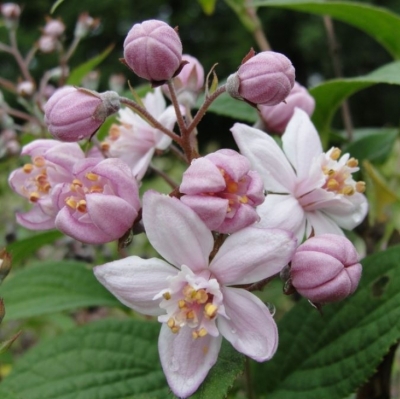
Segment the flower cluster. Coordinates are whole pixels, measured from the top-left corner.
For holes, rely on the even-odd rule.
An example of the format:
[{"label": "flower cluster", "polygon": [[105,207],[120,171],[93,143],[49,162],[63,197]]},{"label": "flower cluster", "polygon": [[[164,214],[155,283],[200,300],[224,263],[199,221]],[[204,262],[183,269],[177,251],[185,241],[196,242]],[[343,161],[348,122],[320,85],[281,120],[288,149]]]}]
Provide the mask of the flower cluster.
[{"label": "flower cluster", "polygon": [[[289,270],[288,280],[293,288],[314,303],[323,304],[343,299],[356,289],[361,273],[358,255],[350,241],[344,238],[342,228],[351,229],[361,223],[367,212],[367,202],[364,196],[365,184],[354,179],[353,174],[359,170],[357,160],[335,148],[324,152],[318,135],[309,117],[314,108],[314,101],[305,89],[295,82],[294,68],[287,56],[270,51],[257,54],[251,52],[224,85],[208,90],[204,102],[193,116],[193,108],[204,85],[204,68],[192,55],[182,55],[182,44],[177,31],[162,21],[151,20],[133,25],[124,42],[124,63],[140,77],[150,82],[154,89],[141,98],[135,93],[135,101],[112,91],[100,93],[86,89],[64,86],[55,91],[44,106],[44,120],[50,133],[56,140],[46,139],[36,140],[22,148],[22,154],[31,159],[9,176],[9,183],[14,191],[28,200],[32,207],[28,212],[17,212],[17,220],[22,226],[35,230],[56,228],[83,243],[100,244],[120,239],[128,233],[144,230],[151,245],[165,259],[131,256],[95,267],[94,272],[98,280],[122,302],[139,313],[157,317],[162,326],[158,344],[162,366],[171,389],[179,397],[186,398],[196,391],[217,359],[223,336],[238,351],[259,362],[266,361],[274,355],[278,344],[277,327],[266,304],[250,291],[262,287],[284,270]],[[282,149],[270,135],[256,128],[236,123],[231,130],[241,153],[224,148],[201,157],[197,140],[197,126],[212,102],[223,93],[257,108],[267,131],[282,134]],[[168,151],[187,167],[178,183],[164,172],[151,165],[152,157]],[[145,179],[149,167],[173,187],[169,195],[144,190],[142,207],[137,182]],[[58,38],[64,32],[60,21],[49,20],[43,32]],[[105,136],[94,136],[107,118],[115,113],[116,117]],[[85,153],[78,144],[79,140],[87,140]],[[92,21],[81,19],[87,30]],[[168,105],[163,93],[169,98],[172,105]]]}]

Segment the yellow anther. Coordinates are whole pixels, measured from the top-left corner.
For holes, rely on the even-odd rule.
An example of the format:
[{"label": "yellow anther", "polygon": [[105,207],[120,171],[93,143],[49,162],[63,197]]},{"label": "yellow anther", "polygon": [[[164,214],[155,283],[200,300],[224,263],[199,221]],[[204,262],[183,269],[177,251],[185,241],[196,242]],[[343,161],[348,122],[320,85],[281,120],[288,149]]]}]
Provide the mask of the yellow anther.
[{"label": "yellow anther", "polygon": [[191,298],[193,293],[195,293],[195,291],[192,286],[188,285],[187,285],[183,288],[182,292],[185,297],[189,299]]},{"label": "yellow anther", "polygon": [[177,334],[179,332],[180,328],[179,326],[175,326],[171,328],[171,332],[175,334]]},{"label": "yellow anther", "polygon": [[171,299],[171,295],[170,292],[165,292],[163,295],[164,299],[169,300]]},{"label": "yellow anther", "polygon": [[40,191],[44,193],[48,193],[50,190],[51,186],[47,181],[46,183],[40,184],[38,188],[39,190]]},{"label": "yellow anther", "polygon": [[353,168],[358,166],[358,160],[352,157],[352,158],[349,159],[346,164],[347,166]]},{"label": "yellow anther", "polygon": [[356,191],[360,193],[364,193],[366,189],[366,183],[363,181],[360,181],[356,182]]},{"label": "yellow anther", "polygon": [[207,330],[203,327],[204,328],[201,328],[198,332],[199,337],[203,337],[207,335],[208,334]]},{"label": "yellow anther", "polygon": [[173,318],[169,318],[167,322],[168,327],[172,329],[175,325],[175,322]]},{"label": "yellow anther", "polygon": [[114,124],[113,124],[110,129],[109,132],[109,136],[111,140],[117,140],[120,136],[120,127],[118,125]]},{"label": "yellow anther", "polygon": [[186,318],[190,320],[194,319],[195,318],[195,314],[193,310],[191,310],[186,313]]},{"label": "yellow anther", "polygon": [[72,183],[74,186],[81,187],[83,186],[83,183],[78,179],[73,179]]},{"label": "yellow anther", "polygon": [[73,209],[76,209],[77,203],[75,200],[70,197],[67,197],[65,201],[66,205]]},{"label": "yellow anther", "polygon": [[227,183],[227,191],[230,193],[236,193],[238,189],[238,184],[236,182],[232,181],[231,181]]},{"label": "yellow anther", "polygon": [[215,305],[211,303],[207,303],[205,306],[204,311],[205,315],[210,319],[215,317],[217,313],[218,307]]},{"label": "yellow anther", "polygon": [[85,176],[88,180],[93,181],[98,181],[99,177],[97,174],[90,172],[85,175]]},{"label": "yellow anther", "polygon": [[335,160],[339,159],[339,158],[341,154],[341,150],[339,148],[335,147],[334,147],[331,152],[330,154],[330,158],[333,160]]},{"label": "yellow anther", "polygon": [[30,201],[35,203],[36,202],[40,199],[40,196],[38,192],[31,192],[29,196],[29,199]]},{"label": "yellow anther", "polygon": [[331,169],[327,170],[326,174],[331,177],[331,176],[335,175],[335,170]]},{"label": "yellow anther", "polygon": [[182,309],[186,307],[186,301],[182,299],[178,301],[178,306],[181,310]]},{"label": "yellow anther", "polygon": [[246,195],[239,198],[240,203],[245,204],[249,203],[248,202],[248,198]]},{"label": "yellow anther", "polygon": [[337,180],[333,179],[329,179],[327,183],[327,186],[328,190],[337,190],[339,188],[339,184]]},{"label": "yellow anther", "polygon": [[82,212],[86,212],[87,207],[86,205],[86,201],[84,200],[80,200],[77,205],[76,208],[78,211]]},{"label": "yellow anther", "polygon": [[198,332],[196,331],[192,331],[192,337],[193,339],[197,339],[199,336]]},{"label": "yellow anther", "polygon": [[33,171],[34,166],[32,164],[26,163],[28,164],[25,164],[22,168],[24,172],[28,174],[31,173],[32,169]]},{"label": "yellow anther", "polygon": [[195,300],[196,298],[197,303],[202,304],[206,303],[208,299],[208,295],[204,289],[202,289],[198,291],[197,290]]},{"label": "yellow anther", "polygon": [[354,188],[352,186],[348,185],[343,188],[343,194],[348,195],[353,195],[355,192]]},{"label": "yellow anther", "polygon": [[100,186],[94,185],[90,187],[89,192],[92,193],[101,193],[103,192],[103,188]]},{"label": "yellow anther", "polygon": [[110,145],[106,142],[102,142],[100,145],[101,150],[104,151],[109,151],[110,147]]},{"label": "yellow anther", "polygon": [[33,160],[34,165],[38,167],[41,167],[45,165],[45,159],[41,156],[36,156]]}]

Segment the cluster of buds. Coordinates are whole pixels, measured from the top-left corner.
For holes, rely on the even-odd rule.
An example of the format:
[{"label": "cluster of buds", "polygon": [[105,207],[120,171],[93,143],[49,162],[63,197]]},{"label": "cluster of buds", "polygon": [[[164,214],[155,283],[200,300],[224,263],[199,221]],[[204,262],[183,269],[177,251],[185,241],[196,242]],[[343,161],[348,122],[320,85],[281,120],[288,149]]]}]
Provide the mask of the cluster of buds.
[{"label": "cluster of buds", "polygon": [[42,30],[42,34],[38,42],[38,48],[44,53],[50,53],[56,50],[60,39],[65,31],[65,25],[61,20],[57,19],[52,19],[48,17],[46,20],[46,23]]}]

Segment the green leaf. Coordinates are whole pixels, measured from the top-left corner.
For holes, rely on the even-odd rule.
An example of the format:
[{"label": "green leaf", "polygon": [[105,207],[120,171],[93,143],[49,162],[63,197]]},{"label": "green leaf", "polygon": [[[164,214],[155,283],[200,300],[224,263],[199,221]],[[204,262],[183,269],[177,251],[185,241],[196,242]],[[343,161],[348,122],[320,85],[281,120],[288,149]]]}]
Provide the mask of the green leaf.
[{"label": "green leaf", "polygon": [[342,399],[354,391],[371,376],[391,345],[398,341],[400,337],[400,264],[398,260],[400,256],[400,245],[368,257],[363,260],[363,274],[360,286],[352,297],[337,304],[324,306],[322,316],[304,300],[297,304],[278,324],[280,339],[277,355],[269,362],[254,366],[254,381],[259,381],[255,388],[260,394],[268,392],[267,399],[296,399],[300,398],[315,399]]},{"label": "green leaf", "polygon": [[373,161],[377,163],[381,163],[385,162],[392,151],[398,134],[398,129],[382,128],[384,129],[358,129],[352,133],[354,133],[355,140],[342,148],[342,153],[350,153],[350,155],[358,160],[360,164],[365,160]]},{"label": "green leaf", "polygon": [[214,13],[215,9],[216,0],[198,0],[198,2],[202,8],[203,12],[207,15],[211,15]]},{"label": "green leaf", "polygon": [[[102,320],[76,329],[36,346],[17,362],[11,373],[1,384],[0,393],[4,390],[15,393],[19,399],[159,399],[172,398],[159,362],[157,340],[160,328],[160,323],[134,320]],[[243,367],[243,356],[237,353],[225,342],[222,348],[218,362],[211,370],[207,379],[193,398],[199,399],[222,399],[226,397],[227,390]]]},{"label": "green leaf", "polygon": [[12,392],[9,391],[4,389],[1,385],[0,387],[0,397],[3,399],[23,399]]},{"label": "green leaf", "polygon": [[53,14],[56,10],[65,0],[57,0],[52,6],[50,12],[50,14]]},{"label": "green leaf", "polygon": [[19,270],[7,278],[0,288],[0,296],[5,300],[6,320],[24,318],[91,306],[124,306],[98,282],[90,268],[83,263],[68,261],[55,262],[51,261],[29,266],[30,267]]},{"label": "green leaf", "polygon": [[41,247],[48,244],[51,244],[58,239],[64,236],[61,232],[57,231],[50,231],[42,233],[41,232],[24,239],[16,241],[11,244],[7,246],[7,250],[12,256],[12,266],[15,267],[23,261],[30,257],[33,254]]},{"label": "green leaf", "polygon": [[287,9],[321,15],[329,15],[334,18],[354,26],[360,29],[370,35],[382,45],[396,59],[400,58],[400,37],[398,33],[400,30],[400,17],[397,15],[383,8],[376,7],[358,2],[314,0],[265,0],[252,2],[254,6],[264,6]]},{"label": "green leaf", "polygon": [[114,44],[107,47],[102,53],[96,56],[82,64],[73,70],[67,80],[67,85],[72,85],[79,86],[82,80],[86,75],[100,64],[110,53],[114,49]]},{"label": "green leaf", "polygon": [[335,112],[340,105],[346,98],[359,91],[375,84],[382,83],[400,85],[400,61],[396,61],[385,65],[366,75],[354,78],[350,78],[336,79],[325,82],[311,89],[310,92],[316,101],[316,107],[312,119],[317,129],[322,136],[322,140],[326,143],[329,130],[332,118]]}]

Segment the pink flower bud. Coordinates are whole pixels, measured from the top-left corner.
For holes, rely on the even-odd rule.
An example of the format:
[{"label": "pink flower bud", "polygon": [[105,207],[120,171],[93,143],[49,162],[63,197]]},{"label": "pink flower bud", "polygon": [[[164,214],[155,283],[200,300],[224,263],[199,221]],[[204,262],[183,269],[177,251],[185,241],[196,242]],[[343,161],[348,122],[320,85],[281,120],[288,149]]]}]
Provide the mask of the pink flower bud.
[{"label": "pink flower bud", "polygon": [[229,76],[226,85],[226,90],[232,97],[245,100],[253,104],[272,105],[280,104],[289,94],[294,84],[295,78],[295,70],[290,60],[282,54],[270,51],[264,51],[250,58],[241,65],[236,73]]},{"label": "pink flower bud", "polygon": [[46,24],[43,29],[43,34],[46,35],[51,36],[55,38],[59,38],[64,32],[65,30],[65,26],[63,22],[57,19],[52,19],[48,18]]},{"label": "pink flower bud", "polygon": [[180,188],[180,192],[186,195],[181,196],[181,201],[193,209],[205,223],[210,230],[217,231],[221,233],[233,233],[258,221],[259,217],[255,208],[265,200],[262,179],[257,172],[250,170],[250,163],[246,158],[235,151],[227,149],[223,149],[216,152],[194,160],[184,174]]},{"label": "pink flower bud", "polygon": [[323,234],[311,238],[298,247],[292,259],[291,266],[291,282],[294,287],[300,294],[314,303],[327,303],[342,300],[354,292],[358,285],[362,271],[362,267],[359,261],[359,257],[354,246],[346,237],[332,234]]},{"label": "pink flower bud", "polygon": [[109,91],[102,93],[98,93],[83,89],[77,89],[71,86],[66,86],[57,90],[49,99],[44,108],[45,114],[45,121],[51,134],[58,139],[63,141],[72,142],[91,137],[103,123],[108,116],[118,111],[120,106],[119,97],[117,93]]},{"label": "pink flower bud", "polygon": [[40,51],[44,53],[52,53],[50,52],[56,51],[55,50],[57,46],[57,39],[53,36],[46,35],[42,35],[39,39],[38,43],[37,44]]},{"label": "pink flower bud", "polygon": [[285,100],[286,101],[273,106],[260,105],[258,108],[260,112],[260,115],[265,126],[265,131],[272,133],[282,133],[284,132],[289,121],[293,115],[295,107],[302,109],[311,117],[315,107],[315,100],[309,93],[306,88],[295,82],[294,86],[289,95]]},{"label": "pink flower bud", "polygon": [[5,3],[0,6],[1,13],[4,18],[8,20],[18,20],[21,13],[21,9],[19,5],[15,3]]},{"label": "pink flower bud", "polygon": [[94,30],[98,27],[100,23],[100,19],[91,17],[87,12],[82,12],[79,16],[77,23],[75,27],[74,36],[78,38],[82,38],[88,35],[90,31]]},{"label": "pink flower bud", "polygon": [[17,84],[17,92],[20,96],[25,97],[29,97],[33,95],[35,91],[35,85],[33,82],[29,81],[23,81]]},{"label": "pink flower bud", "polygon": [[138,76],[153,82],[158,83],[163,82],[173,77],[177,72],[181,66],[182,54],[182,44],[176,31],[164,22],[157,20],[147,20],[140,24],[135,24],[128,33],[124,43],[124,58],[126,63]]}]

